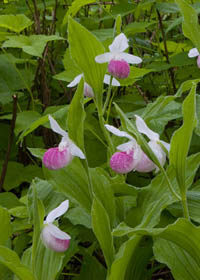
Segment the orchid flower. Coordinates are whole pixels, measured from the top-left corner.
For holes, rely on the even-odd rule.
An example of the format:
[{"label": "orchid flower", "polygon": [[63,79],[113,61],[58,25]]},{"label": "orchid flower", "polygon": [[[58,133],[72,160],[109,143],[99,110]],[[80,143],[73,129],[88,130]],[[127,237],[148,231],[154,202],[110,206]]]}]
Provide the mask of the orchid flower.
[{"label": "orchid flower", "polygon": [[76,156],[82,159],[85,159],[85,155],[83,153],[73,142],[69,137],[67,132],[63,130],[53,118],[49,115],[49,118],[51,129],[62,136],[62,139],[58,147],[51,148],[46,151],[43,157],[43,164],[49,169],[55,170],[63,167],[69,164],[73,158],[75,156]]},{"label": "orchid flower", "polygon": [[41,239],[45,247],[57,252],[63,252],[68,249],[71,237],[66,233],[62,231],[56,226],[53,223],[56,219],[62,215],[68,210],[69,206],[69,202],[70,201],[66,200],[65,201],[61,203],[58,207],[51,211],[47,216],[44,222],[44,227],[41,233]]},{"label": "orchid flower", "polygon": [[[84,96],[89,97],[94,97],[93,89],[91,87],[88,83],[84,82]],[[83,76],[84,76],[83,74],[79,74],[79,75],[75,77],[73,81],[68,84],[67,87],[73,87],[77,85],[80,81]],[[110,81],[111,77],[109,75],[105,74],[104,79],[104,83],[109,85],[110,83]],[[113,78],[112,81],[112,86],[120,86],[120,84],[117,80]]]},{"label": "orchid flower", "polygon": [[[160,143],[165,147],[168,152],[169,152],[170,148],[170,144],[165,142],[165,141],[160,140],[160,138],[159,134],[155,132],[148,128],[148,127],[142,118],[137,115],[135,115],[136,119],[136,126],[139,132],[146,135],[150,140],[148,143],[148,144],[158,159],[161,165],[163,166],[165,163],[166,159],[166,155],[162,148],[161,147]],[[157,171],[159,170],[157,166],[155,166]],[[139,165],[138,168],[138,172],[140,168],[140,166]]]},{"label": "orchid flower", "polygon": [[121,137],[125,137],[129,139],[130,141],[126,143],[120,145],[116,148],[121,152],[117,152],[113,154],[110,160],[110,166],[115,172],[120,173],[127,173],[135,169],[140,160],[142,156],[142,151],[140,147],[132,136],[127,133],[123,131],[121,131],[113,126],[109,125],[106,124],[105,126],[108,131],[117,136]]},{"label": "orchid flower", "polygon": [[190,50],[188,54],[188,57],[193,58],[193,57],[197,57],[197,65],[199,69],[200,67],[200,54],[197,48],[194,48],[190,49]]},{"label": "orchid flower", "polygon": [[124,52],[129,46],[128,44],[128,40],[124,33],[122,33],[117,36],[109,47],[110,52],[107,52],[103,54],[101,54],[95,57],[95,61],[98,63],[104,63],[108,62],[108,72],[113,76],[117,78],[123,79],[128,77],[130,72],[130,69],[129,64],[138,64],[142,62],[142,59],[138,57],[128,53]]}]

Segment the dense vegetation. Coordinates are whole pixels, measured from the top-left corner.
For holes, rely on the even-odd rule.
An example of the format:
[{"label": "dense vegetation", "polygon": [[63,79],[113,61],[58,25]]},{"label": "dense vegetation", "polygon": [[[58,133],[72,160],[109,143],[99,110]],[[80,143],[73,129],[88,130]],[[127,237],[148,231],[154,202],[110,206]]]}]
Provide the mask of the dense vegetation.
[{"label": "dense vegetation", "polygon": [[0,279],[43,280],[85,279],[94,280],[165,280],[200,280],[200,185],[199,181],[200,149],[200,97],[199,93],[200,71],[200,29],[199,25],[200,1],[113,0],[109,1],[75,0],[1,0],[0,5],[0,129]]}]

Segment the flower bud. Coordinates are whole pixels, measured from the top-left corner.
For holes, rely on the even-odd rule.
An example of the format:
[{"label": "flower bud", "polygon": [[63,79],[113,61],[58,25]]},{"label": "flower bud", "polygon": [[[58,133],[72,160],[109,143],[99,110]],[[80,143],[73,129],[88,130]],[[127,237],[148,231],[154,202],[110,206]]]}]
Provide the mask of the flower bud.
[{"label": "flower bud", "polygon": [[135,164],[133,156],[133,151],[129,152],[117,152],[113,154],[110,160],[110,167],[117,173],[127,173],[133,170]]},{"label": "flower bud", "polygon": [[45,167],[52,170],[56,170],[62,168],[70,163],[73,158],[68,148],[63,149],[65,150],[60,151],[58,146],[53,148],[51,148],[46,151],[43,157],[43,163]]},{"label": "flower bud", "polygon": [[113,76],[120,79],[124,79],[128,77],[130,72],[130,68],[128,63],[124,60],[111,60],[108,65],[108,72]]},{"label": "flower bud", "polygon": [[63,252],[67,250],[69,246],[71,237],[66,233],[62,231],[54,225],[52,223],[48,223],[50,224],[45,225],[42,231],[41,236],[42,241],[46,248],[50,249],[57,252]]}]

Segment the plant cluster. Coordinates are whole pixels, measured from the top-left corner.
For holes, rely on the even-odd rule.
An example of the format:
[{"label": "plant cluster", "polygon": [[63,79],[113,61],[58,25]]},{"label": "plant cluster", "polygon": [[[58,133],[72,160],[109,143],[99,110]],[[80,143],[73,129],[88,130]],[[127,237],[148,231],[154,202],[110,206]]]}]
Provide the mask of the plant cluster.
[{"label": "plant cluster", "polygon": [[200,280],[200,187],[199,183],[200,147],[200,98],[198,86],[200,71],[200,29],[198,21],[200,2],[183,0],[169,1],[144,0],[140,1],[115,0],[106,2],[87,0],[4,0],[0,5],[0,87],[1,125],[0,204],[0,279],[43,280],[88,279],[93,280],[148,280],[153,279]]}]

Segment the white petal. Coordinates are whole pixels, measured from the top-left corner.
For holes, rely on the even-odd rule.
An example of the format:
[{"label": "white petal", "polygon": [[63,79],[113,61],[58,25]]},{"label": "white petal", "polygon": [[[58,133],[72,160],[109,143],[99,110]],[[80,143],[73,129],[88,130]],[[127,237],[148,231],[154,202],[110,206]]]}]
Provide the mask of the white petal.
[{"label": "white petal", "polygon": [[123,131],[121,131],[113,126],[106,124],[105,126],[107,130],[114,134],[115,135],[121,137],[125,137],[129,139],[134,141],[135,140],[132,136],[127,133]]},{"label": "white petal", "polygon": [[159,140],[159,134],[156,133],[150,129],[148,127],[142,118],[137,115],[135,115],[136,119],[136,125],[139,132],[145,134],[150,140],[154,140],[155,141]]},{"label": "white petal", "polygon": [[132,140],[128,142],[120,145],[118,146],[117,147],[118,150],[124,152],[129,152],[134,149],[135,144],[133,140]]},{"label": "white petal", "polygon": [[[104,79],[104,83],[109,85],[110,83],[111,76],[106,74],[105,73]],[[120,86],[120,84],[114,77],[112,80],[112,86]]]},{"label": "white petal", "polygon": [[165,153],[159,144],[154,141],[149,141],[148,144],[158,159],[161,165],[163,166],[165,163],[166,159],[166,155]]},{"label": "white petal", "polygon": [[66,233],[62,231],[57,227],[51,223],[50,223],[44,227],[41,233],[41,238],[43,242],[44,245],[48,248],[53,250],[57,252],[62,252],[66,251],[69,246],[70,241],[71,237]]},{"label": "white petal", "polygon": [[75,145],[71,140],[69,145],[70,153],[74,156],[76,156],[82,159],[85,159],[85,156],[79,147]]},{"label": "white petal", "polygon": [[109,50],[112,52],[122,52],[128,48],[129,47],[128,42],[128,40],[124,33],[119,34],[116,38],[115,36],[115,38],[111,45],[109,46]]},{"label": "white petal", "polygon": [[80,81],[83,76],[83,74],[80,74],[74,78],[75,79],[71,81],[67,86],[68,87],[73,87],[77,85]]},{"label": "white petal", "polygon": [[192,50],[191,48],[188,54],[188,57],[192,58],[198,56],[199,54],[199,50],[198,52],[197,48],[193,48]]},{"label": "white petal", "polygon": [[114,58],[114,54],[110,52],[106,52],[108,53],[101,54],[95,57],[95,61],[98,63],[104,63],[108,62]]},{"label": "white petal", "polygon": [[65,200],[65,201],[61,203],[58,207],[53,210],[48,214],[46,219],[45,222],[46,223],[52,223],[54,220],[62,215],[68,210],[69,206],[69,200]]},{"label": "white petal", "polygon": [[140,57],[132,55],[133,54],[129,54],[124,52],[122,53],[120,53],[120,58],[126,61],[127,63],[132,64],[138,64],[142,62],[142,59]]},{"label": "white petal", "polygon": [[61,135],[67,139],[68,139],[68,133],[62,129],[54,119],[49,115],[48,118],[49,116],[50,125],[52,130],[57,133]]},{"label": "white petal", "polygon": [[170,151],[170,144],[164,141],[160,140],[160,141],[164,147],[165,147],[168,152]]}]

